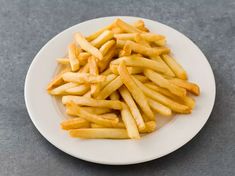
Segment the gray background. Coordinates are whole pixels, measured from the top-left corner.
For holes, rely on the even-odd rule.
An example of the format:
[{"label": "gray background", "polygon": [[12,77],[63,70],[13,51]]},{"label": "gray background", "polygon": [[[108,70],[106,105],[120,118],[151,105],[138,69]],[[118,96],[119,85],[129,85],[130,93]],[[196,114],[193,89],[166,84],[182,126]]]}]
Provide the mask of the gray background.
[{"label": "gray background", "polygon": [[[176,1],[165,0],[160,2],[152,0],[148,1],[93,1],[89,0],[83,1],[61,0],[55,1],[36,1],[22,0],[6,1],[0,0],[0,125],[0,176],[8,175],[12,176],[17,175],[23,176],[42,175],[60,176],[69,175],[130,175],[134,174],[143,176],[147,175],[170,176],[196,176],[200,175],[227,176],[235,175],[235,100],[235,4],[235,0],[218,1],[214,0]],[[42,137],[32,123],[25,108],[24,95],[24,81],[27,70],[32,60],[41,47],[50,39],[59,32],[71,26],[86,20],[98,17],[115,15],[128,15],[149,18],[166,24],[182,32],[194,41],[202,50],[207,57],[214,71],[217,87],[217,95],[214,109],[208,122],[199,134],[189,143],[172,154],[156,160],[142,164],[127,166],[107,166],[89,163],[72,157],[62,152],[53,146]]]}]

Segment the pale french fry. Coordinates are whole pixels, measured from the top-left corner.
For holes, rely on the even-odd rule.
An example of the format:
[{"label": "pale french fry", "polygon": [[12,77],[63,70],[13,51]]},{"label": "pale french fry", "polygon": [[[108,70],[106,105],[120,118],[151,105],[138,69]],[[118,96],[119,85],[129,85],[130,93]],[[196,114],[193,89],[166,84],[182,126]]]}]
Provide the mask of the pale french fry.
[{"label": "pale french fry", "polygon": [[57,58],[57,62],[64,65],[70,64],[69,59],[67,58]]},{"label": "pale french fry", "polygon": [[72,88],[76,87],[77,86],[79,85],[75,83],[73,83],[69,82],[71,83],[66,83],[60,86],[55,88],[48,92],[52,95],[62,95],[66,94],[66,90]]},{"label": "pale french fry", "polygon": [[99,115],[99,117],[109,120],[113,121],[115,124],[119,122],[119,120],[118,116],[114,113],[105,113],[107,114],[103,114]]},{"label": "pale french fry", "polygon": [[99,49],[103,56],[105,56],[107,53],[115,44],[116,43],[115,40],[110,40],[108,41],[101,46],[100,49]]},{"label": "pale french fry", "polygon": [[[88,107],[79,107],[86,111],[93,114],[99,115],[111,112],[111,109],[109,108],[104,108]],[[77,116],[76,111],[74,111],[74,109],[69,106],[67,107],[66,105],[66,113],[69,115],[73,116]]]},{"label": "pale french fry", "polygon": [[109,96],[115,91],[120,88],[123,84],[122,80],[121,79],[119,75],[117,78],[116,78],[112,81],[106,86],[101,90],[96,98],[97,99],[105,99]]},{"label": "pale french fry", "polygon": [[184,88],[195,95],[198,95],[196,96],[200,95],[200,89],[198,85],[194,83],[193,83],[183,80],[175,78],[173,79],[170,78],[169,81],[174,84],[180,87]]},{"label": "pale french fry", "polygon": [[149,81],[149,80],[146,76],[142,75],[140,75],[136,74],[138,75],[134,75],[134,77],[143,83],[145,83]]},{"label": "pale french fry", "polygon": [[120,19],[117,19],[115,22],[116,25],[124,31],[128,33],[141,33],[144,32],[127,23]]},{"label": "pale french fry", "polygon": [[162,59],[160,56],[153,56],[149,58],[159,63],[164,66],[168,73],[171,73],[172,77],[176,76],[175,75],[174,73],[170,68]]},{"label": "pale french fry", "polygon": [[90,90],[82,96],[85,96],[83,97],[91,98],[92,96],[91,95],[91,91]]},{"label": "pale french fry", "polygon": [[92,114],[86,111],[78,106],[73,102],[70,102],[65,106],[69,107],[75,111],[77,115],[78,116],[90,122],[91,122],[107,127],[113,127],[113,123],[114,124],[118,123],[118,121],[110,120],[107,119],[107,115],[106,118],[101,117],[104,115],[100,115]]},{"label": "pale french fry", "polygon": [[148,98],[148,102],[151,108],[155,111],[161,114],[162,115],[168,116],[172,115],[172,113],[171,109],[162,104],[157,102],[158,101],[155,101],[150,98]]},{"label": "pale french fry", "polygon": [[173,58],[167,55],[162,55],[162,57],[163,59],[172,70],[178,78],[186,80],[187,78],[187,74],[185,70],[183,69],[181,65],[177,63],[177,61]]},{"label": "pale french fry", "polygon": [[125,139],[129,138],[128,133],[127,135],[127,130],[123,129],[119,129],[103,128],[89,128],[87,129],[80,129],[70,130],[69,132],[70,136],[75,137],[89,139]]},{"label": "pale french fry", "polygon": [[50,90],[63,84],[64,82],[63,78],[62,77],[64,73],[71,71],[70,67],[65,67],[60,73],[56,75],[53,79],[47,86],[47,90]]},{"label": "pale french fry", "polygon": [[80,65],[78,58],[80,52],[79,50],[74,43],[73,43],[69,45],[68,48],[68,56],[72,72],[73,71],[77,71],[79,69]]},{"label": "pale french fry", "polygon": [[114,33],[112,34],[116,34],[123,33],[123,30],[121,28],[117,27],[114,27],[110,30]]},{"label": "pale french fry", "polygon": [[89,53],[85,52],[81,52],[78,57],[78,59],[80,63],[80,65],[84,65],[88,62],[88,58],[92,55]]},{"label": "pale french fry", "polygon": [[113,74],[109,74],[108,76],[107,74],[106,80],[103,82],[101,82],[101,89],[105,87],[107,85],[117,77],[117,75]]},{"label": "pale french fry", "polygon": [[191,108],[192,110],[195,106],[195,102],[194,99],[188,96],[183,97],[179,97],[173,94],[166,89],[159,87],[155,84],[151,83],[146,83],[145,85],[151,89],[152,89],[170,98],[187,106]]},{"label": "pale french fry", "polygon": [[143,129],[145,128],[145,124],[138,108],[133,99],[131,95],[125,86],[122,86],[119,90],[120,93],[122,97],[128,106],[130,110],[133,117],[134,118],[139,130]]},{"label": "pale french fry", "polygon": [[161,73],[165,74],[169,76],[175,76],[171,74],[173,73],[168,71],[165,67],[165,66],[153,60],[148,59],[140,56],[132,55],[131,56],[127,56],[116,59],[111,62],[111,65],[119,65],[122,60],[125,61],[126,65],[129,66],[144,68],[148,68]]},{"label": "pale french fry", "polygon": [[82,34],[78,32],[78,33],[75,34],[75,40],[80,47],[84,50],[96,57],[101,60],[103,59],[103,56],[101,52],[87,41],[82,35]]},{"label": "pale french fry", "polygon": [[163,54],[168,54],[170,51],[170,49],[165,47],[154,48],[148,47],[132,41],[129,40],[125,42],[125,45],[129,45],[131,49],[132,50],[137,53],[144,54],[142,55],[149,56],[155,56]]},{"label": "pale french fry", "polygon": [[129,74],[124,61],[122,61],[119,65],[119,66],[118,70],[122,81],[128,89],[135,100],[142,110],[149,118],[154,120],[154,115],[149,106],[147,100],[145,96],[139,87],[138,87],[133,79],[130,74]]},{"label": "pale french fry", "polygon": [[73,119],[69,119],[65,121],[61,122],[61,124],[60,124],[62,129],[67,130],[82,128],[88,128],[90,127],[90,123],[86,120],[82,118],[71,118]]},{"label": "pale french fry", "polygon": [[109,108],[118,110],[122,109],[122,102],[117,100],[98,100],[91,98],[87,97],[75,96],[63,96],[62,99],[62,103],[65,104],[70,103],[68,102],[73,102],[77,104],[78,105],[85,106],[98,107]]},{"label": "pale french fry", "polygon": [[116,91],[115,91],[110,95],[110,99],[113,100],[120,100],[120,96],[118,92]]},{"label": "pale french fry", "polygon": [[115,22],[111,24],[107,26],[106,26],[103,28],[88,36],[86,38],[87,41],[91,41],[98,37],[98,36],[106,30],[108,30],[112,29],[115,23]]},{"label": "pale french fry", "polygon": [[79,73],[88,73],[89,71],[89,64],[87,63],[83,66],[82,66],[78,72]]},{"label": "pale french fry", "polygon": [[66,72],[68,73],[64,73],[63,76],[62,75],[64,81],[70,82],[81,83],[81,84],[84,83],[97,83],[105,81],[105,76],[101,75],[97,75],[97,76],[86,73],[80,73]]},{"label": "pale french fry", "polygon": [[145,123],[145,128],[141,130],[140,129],[140,133],[150,133],[156,130],[156,122],[154,121],[149,121]]},{"label": "pale french fry", "polygon": [[133,118],[128,108],[124,103],[123,105],[123,110],[122,108],[121,113],[122,119],[126,127],[127,131],[129,137],[133,139],[139,139],[140,137],[138,129],[134,119]]},{"label": "pale french fry", "polygon": [[138,86],[144,93],[144,94],[150,98],[151,98],[168,107],[175,112],[182,113],[189,113],[191,112],[191,108],[188,108],[190,107],[178,103],[163,95],[147,87],[142,83],[138,80],[133,77],[133,78]]},{"label": "pale french fry", "polygon": [[107,30],[106,30],[100,34],[97,38],[91,41],[91,44],[97,48],[99,48],[106,42],[112,39],[113,37],[113,33],[111,31]]},{"label": "pale french fry", "polygon": [[[72,95],[84,95],[87,91],[88,93],[88,91],[90,88],[90,86],[86,84],[81,84],[83,85],[77,85],[76,87],[72,87],[65,90],[66,93]],[[77,83],[72,83],[75,84]]]},{"label": "pale french fry", "polygon": [[161,39],[161,40],[154,41],[154,43],[158,46],[162,46],[162,47],[166,45],[166,40],[165,39]]},{"label": "pale french fry", "polygon": [[186,96],[186,90],[173,84],[162,76],[162,75],[149,69],[145,69],[144,72],[145,76],[147,77],[156,84],[159,85],[159,86],[167,89],[172,93],[178,96],[182,97]]},{"label": "pale french fry", "polygon": [[[143,72],[143,69],[140,67],[127,67],[128,72],[131,74],[138,74]],[[112,72],[113,73],[117,75],[119,75],[118,69],[118,65],[110,65],[110,69]]]},{"label": "pale french fry", "polygon": [[115,48],[115,46],[113,46],[108,53],[104,56],[103,60],[99,61],[98,64],[98,65],[100,72],[102,72],[107,68],[110,63],[110,62],[113,58],[116,53]]}]

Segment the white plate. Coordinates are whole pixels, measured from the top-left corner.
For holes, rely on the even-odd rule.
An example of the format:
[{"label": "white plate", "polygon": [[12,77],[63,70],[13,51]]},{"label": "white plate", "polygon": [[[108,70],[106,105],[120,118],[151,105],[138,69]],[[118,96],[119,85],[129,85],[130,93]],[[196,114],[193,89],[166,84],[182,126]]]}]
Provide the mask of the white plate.
[{"label": "white plate", "polygon": [[[208,119],[213,107],[215,98],[215,82],[212,70],[206,58],[200,50],[192,41],[182,34],[170,27],[155,21],[144,19],[146,25],[151,31],[165,35],[167,38],[168,44],[174,55],[186,70],[190,80],[199,84],[201,89],[201,95],[196,98],[196,107],[191,115],[176,115],[171,121],[155,132],[144,137],[139,140],[83,140],[71,138],[66,131],[60,129],[60,121],[65,118],[63,112],[54,99],[46,92],[45,87],[54,75],[57,67],[56,58],[63,56],[66,50],[67,46],[72,40],[73,34],[78,31],[82,32],[83,34],[87,35],[111,23],[116,17],[105,17],[87,21],[76,25],[62,32],[49,41],[39,52],[35,57],[28,71],[25,82],[25,99],[27,108],[30,116],[34,124],[39,131],[48,141],[61,150],[75,157],[88,161],[97,163],[117,165],[121,165],[139,163],[155,159],[171,153],[185,144],[193,138],[200,130],[204,125]],[[118,17],[131,23],[141,18],[133,17]]]}]

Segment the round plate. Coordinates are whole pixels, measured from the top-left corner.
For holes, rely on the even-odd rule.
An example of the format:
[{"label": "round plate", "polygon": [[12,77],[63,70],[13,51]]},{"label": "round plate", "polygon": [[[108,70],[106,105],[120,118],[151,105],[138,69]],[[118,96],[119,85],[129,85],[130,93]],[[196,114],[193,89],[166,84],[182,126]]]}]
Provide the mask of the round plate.
[{"label": "round plate", "polygon": [[215,98],[215,82],[212,70],[206,58],[200,50],[192,41],[182,34],[174,29],[158,22],[146,19],[143,19],[146,25],[152,32],[165,35],[167,38],[167,42],[178,62],[184,67],[188,74],[189,80],[198,84],[201,89],[201,96],[195,97],[196,101],[196,106],[192,113],[187,115],[175,115],[173,119],[156,131],[143,137],[139,140],[82,140],[69,137],[68,132],[60,129],[60,122],[65,118],[60,106],[56,102],[47,92],[45,88],[54,75],[57,68],[56,58],[63,56],[69,43],[72,41],[74,32],[81,31],[85,36],[109,24],[117,18],[120,18],[127,22],[132,23],[142,18],[134,17],[105,17],[87,21],[76,25],[62,32],[49,41],[39,52],[35,57],[28,71],[25,82],[25,101],[30,116],[34,124],[39,131],[48,141],[61,150],[75,157],[88,161],[98,163],[114,165],[122,165],[139,163],[152,160],[168,154],[178,149],[192,139],[200,130],[204,125],[208,119],[213,107]]}]

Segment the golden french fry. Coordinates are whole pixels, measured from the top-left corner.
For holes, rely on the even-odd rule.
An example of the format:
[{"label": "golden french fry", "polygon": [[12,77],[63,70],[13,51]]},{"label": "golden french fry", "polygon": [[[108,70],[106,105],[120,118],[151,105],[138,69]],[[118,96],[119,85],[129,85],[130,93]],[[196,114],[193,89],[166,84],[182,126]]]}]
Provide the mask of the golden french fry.
[{"label": "golden french fry", "polygon": [[[99,115],[111,112],[111,109],[109,108],[104,108],[88,107],[79,107],[86,111],[93,114]],[[76,110],[75,112],[73,108],[70,108],[70,106],[66,106],[66,113],[69,115],[73,116],[77,116]]]},{"label": "golden french fry", "polygon": [[71,118],[73,119],[69,119],[65,121],[61,122],[61,128],[65,130],[68,130],[82,128],[86,128],[90,127],[90,125],[88,121],[82,118]]},{"label": "golden french fry", "polygon": [[121,79],[119,75],[117,78],[116,78],[112,81],[106,86],[101,90],[96,98],[97,99],[105,99],[109,96],[115,91],[120,88],[123,84],[122,80]]},{"label": "golden french fry", "polygon": [[57,62],[64,65],[70,64],[70,62],[68,58],[57,58]]},{"label": "golden french fry", "polygon": [[80,65],[86,65],[88,61],[88,58],[92,55],[89,53],[85,52],[81,52],[78,57],[78,58]]},{"label": "golden french fry", "polygon": [[178,103],[163,95],[147,87],[142,83],[138,80],[133,77],[133,78],[138,86],[144,93],[144,94],[150,98],[151,98],[168,107],[175,112],[182,113],[189,113],[191,112],[191,108],[188,108],[190,107]]},{"label": "golden french fry", "polygon": [[114,74],[110,74],[106,76],[106,80],[103,82],[101,82],[101,90],[103,88],[107,85],[117,77],[118,76]]},{"label": "golden french fry", "polygon": [[134,118],[139,130],[143,129],[145,128],[145,124],[138,108],[133,99],[131,95],[125,86],[122,86],[119,90],[120,93],[122,97],[128,106],[130,110],[133,117]]},{"label": "golden french fry", "polygon": [[116,25],[124,31],[128,33],[141,33],[144,32],[127,23],[120,19],[117,19],[115,22]]},{"label": "golden french fry", "polygon": [[158,46],[162,46],[162,47],[166,45],[166,40],[165,39],[161,39],[161,40],[154,41],[154,43]]},{"label": "golden french fry", "polygon": [[186,72],[181,65],[177,63],[177,61],[173,58],[167,55],[162,55],[162,57],[163,59],[172,70],[178,78],[186,80],[187,78],[187,74]]},{"label": "golden french fry", "polygon": [[[147,42],[149,41],[146,41],[143,37],[142,39],[141,34],[137,34],[135,38],[135,42],[142,45],[146,47],[151,47],[150,43]],[[129,46],[128,43],[125,45]]]},{"label": "golden french fry", "polygon": [[90,122],[97,123],[95,124],[101,125],[107,127],[113,127],[113,124],[119,123],[118,122],[117,120],[113,121],[115,120],[108,120],[106,115],[106,118],[103,118],[104,115],[98,115],[90,113],[86,111],[78,106],[73,102],[70,102],[65,105],[68,107],[69,107],[75,111],[77,115],[78,116]]},{"label": "golden french fry", "polygon": [[140,75],[136,74],[138,75],[134,75],[134,77],[143,83],[145,83],[149,81],[149,80],[146,76],[142,75]]},{"label": "golden french fry", "polygon": [[169,76],[174,76],[171,71],[170,73],[165,67],[165,66],[153,60],[148,59],[140,56],[132,55],[131,56],[127,56],[116,59],[111,62],[111,65],[119,65],[122,60],[125,61],[126,65],[128,66],[144,68],[148,68],[161,73],[165,74]]},{"label": "golden french fry", "polygon": [[145,27],[144,21],[142,20],[138,20],[132,25],[135,27],[144,32],[149,32],[149,29]]},{"label": "golden french fry", "polygon": [[112,92],[112,94],[110,95],[110,99],[113,100],[120,100],[120,96],[118,92],[116,91]]},{"label": "golden french fry", "polygon": [[89,71],[89,64],[87,63],[83,66],[82,66],[78,72],[79,73],[88,73]]},{"label": "golden french fry", "polygon": [[141,90],[136,84],[130,74],[129,74],[124,61],[122,61],[119,65],[119,66],[118,70],[122,81],[128,89],[135,100],[142,110],[149,118],[154,120],[154,115],[149,106],[147,100],[145,96]]},{"label": "golden french fry", "polygon": [[149,88],[158,92],[170,98],[187,106],[191,108],[192,110],[195,106],[195,102],[194,99],[188,96],[183,97],[179,97],[173,94],[166,89],[159,87],[155,84],[151,83],[146,83],[145,86],[149,87]]},{"label": "golden french fry", "polygon": [[72,72],[73,71],[77,71],[79,69],[80,65],[78,58],[80,52],[79,50],[74,43],[73,43],[69,45],[68,48],[68,56]]},{"label": "golden french fry", "polygon": [[63,77],[63,80],[68,82],[83,83],[97,83],[105,81],[105,76],[101,75],[93,75],[86,73],[80,73],[66,72],[68,73],[64,73],[62,77]]},{"label": "golden french fry", "polygon": [[116,46],[117,48],[121,48],[121,50],[124,46],[126,42],[127,41],[123,40],[117,39],[116,42]]},{"label": "golden french fry", "polygon": [[131,55],[131,53],[132,51],[130,46],[125,44],[123,48],[124,49],[119,52],[119,57],[127,56]]},{"label": "golden french fry", "polygon": [[110,68],[108,68],[102,72],[101,75],[103,75],[107,76],[111,74],[112,74],[112,72]]},{"label": "golden french fry", "polygon": [[115,40],[110,40],[108,41],[101,46],[100,49],[99,49],[103,56],[105,56],[107,53],[115,44],[116,43]]},{"label": "golden french fry", "polygon": [[115,124],[119,122],[119,120],[118,116],[114,113],[105,113],[107,114],[102,114],[98,116],[100,117],[114,122]]},{"label": "golden french fry", "polygon": [[96,57],[101,60],[103,59],[103,55],[102,54],[97,48],[92,45],[83,37],[81,33],[79,33],[79,32],[75,34],[75,40],[80,47],[84,50]]},{"label": "golden french fry", "polygon": [[152,81],[159,86],[167,89],[172,93],[178,96],[182,97],[186,96],[186,90],[173,84],[162,76],[162,75],[149,69],[145,69],[144,72],[145,76],[149,78]]},{"label": "golden french fry", "polygon": [[123,105],[123,110],[122,108],[121,113],[122,119],[126,127],[127,131],[129,137],[133,139],[139,139],[140,137],[139,132],[134,119],[133,118],[128,108],[124,103]]},{"label": "golden french fry", "polygon": [[97,48],[99,48],[106,42],[112,39],[113,38],[113,34],[110,30],[106,30],[100,34],[97,38],[91,41],[91,44]]},{"label": "golden french fry", "polygon": [[[124,123],[123,122],[119,122],[113,126],[116,126],[113,128],[126,128]],[[98,125],[94,123],[91,123],[91,128],[106,128],[104,126]]]},{"label": "golden french fry", "polygon": [[116,49],[115,51],[116,46],[113,46],[109,51],[103,58],[102,60],[98,62],[98,65],[100,72],[103,72],[107,67],[112,59],[116,53]]},{"label": "golden french fry", "polygon": [[89,139],[125,139],[129,138],[128,133],[127,135],[127,130],[123,129],[119,129],[103,128],[89,128],[87,129],[80,129],[70,130],[69,132],[70,136],[75,137]]},{"label": "golden french fry", "polygon": [[55,76],[51,82],[47,85],[47,90],[50,90],[54,88],[55,87],[57,87],[63,84],[64,82],[63,77],[62,79],[63,74],[70,71],[71,70],[70,67],[65,67],[59,74]]},{"label": "golden french fry", "polygon": [[180,87],[184,88],[195,95],[198,95],[196,96],[200,95],[200,88],[197,84],[193,83],[183,80],[175,78],[174,79],[170,78],[169,81],[174,84]]},{"label": "golden french fry", "polygon": [[[138,74],[143,72],[143,68],[139,67],[127,67],[128,72],[131,74]],[[119,75],[118,69],[118,65],[113,65],[115,64],[111,65],[110,64],[110,69],[112,72],[113,73],[117,75]]]},{"label": "golden french fry", "polygon": [[129,45],[129,46],[134,52],[142,54],[146,56],[155,56],[163,54],[168,54],[170,51],[170,49],[165,47],[154,48],[148,47],[145,46],[135,42],[129,40],[125,42],[125,45]]},{"label": "golden french fry", "polygon": [[[71,87],[65,90],[66,93],[72,95],[84,95],[87,91],[88,93],[88,91],[90,88],[90,86],[86,84],[78,85],[75,83],[72,83],[77,85],[78,86],[72,87]],[[71,83],[66,83],[69,84]]]},{"label": "golden french fry", "polygon": [[121,28],[117,27],[114,27],[110,30],[114,33],[112,34],[116,34],[123,33],[123,30]]},{"label": "golden french fry", "polygon": [[122,102],[117,100],[98,100],[91,98],[87,97],[75,96],[63,96],[62,99],[62,103],[65,104],[70,103],[68,102],[73,102],[77,104],[78,105],[85,106],[98,107],[109,108],[118,110],[122,109]]},{"label": "golden french fry", "polygon": [[120,41],[125,40],[130,40],[134,41],[136,37],[137,33],[124,33],[120,34],[114,34],[114,38],[118,39],[116,40],[122,40]]},{"label": "golden french fry", "polygon": [[150,98],[148,98],[148,102],[151,108],[157,112],[163,115],[168,116],[172,115],[172,113],[171,109],[162,104],[157,102],[158,101],[155,101]]},{"label": "golden french fry", "polygon": [[66,90],[74,87],[79,86],[75,83],[73,83],[69,82],[71,83],[66,83],[60,86],[55,88],[48,92],[52,95],[62,95],[66,94]]},{"label": "golden french fry", "polygon": [[145,128],[141,130],[140,129],[140,133],[150,133],[156,130],[156,122],[154,121],[149,121],[145,123]]}]

